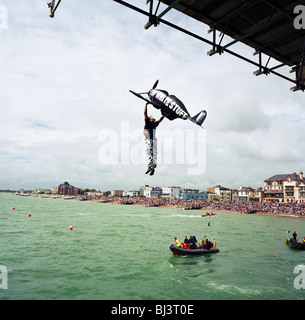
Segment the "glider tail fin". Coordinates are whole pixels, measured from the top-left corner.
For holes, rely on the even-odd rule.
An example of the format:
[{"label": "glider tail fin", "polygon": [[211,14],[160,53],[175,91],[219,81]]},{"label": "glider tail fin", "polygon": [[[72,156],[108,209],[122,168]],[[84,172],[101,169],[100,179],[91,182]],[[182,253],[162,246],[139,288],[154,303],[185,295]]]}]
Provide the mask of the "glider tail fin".
[{"label": "glider tail fin", "polygon": [[189,118],[191,121],[200,126],[202,126],[202,125],[205,120],[207,116],[207,112],[204,110],[203,110],[194,116]]}]

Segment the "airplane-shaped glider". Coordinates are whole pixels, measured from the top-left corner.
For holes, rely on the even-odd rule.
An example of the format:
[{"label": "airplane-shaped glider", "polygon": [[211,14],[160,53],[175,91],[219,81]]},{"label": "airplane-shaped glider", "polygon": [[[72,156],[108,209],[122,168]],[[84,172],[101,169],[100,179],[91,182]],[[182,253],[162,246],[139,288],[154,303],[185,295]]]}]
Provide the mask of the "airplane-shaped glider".
[{"label": "airplane-shaped glider", "polygon": [[[200,126],[202,125],[206,118],[207,112],[204,110],[200,112],[196,115],[192,117],[190,115],[183,103],[174,95],[169,95],[167,91],[156,89],[159,81],[158,79],[151,90],[147,92],[143,93],[137,93],[130,90],[130,92],[147,102],[153,105],[155,108],[160,110],[161,112],[167,119],[172,120],[179,118],[186,120],[187,119],[191,121]],[[144,94],[148,96],[148,99],[142,96]]]}]

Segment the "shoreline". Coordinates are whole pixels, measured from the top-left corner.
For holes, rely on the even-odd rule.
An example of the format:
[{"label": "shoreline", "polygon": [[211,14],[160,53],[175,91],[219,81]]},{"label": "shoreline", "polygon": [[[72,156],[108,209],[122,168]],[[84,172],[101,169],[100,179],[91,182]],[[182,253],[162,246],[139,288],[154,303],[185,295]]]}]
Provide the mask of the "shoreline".
[{"label": "shoreline", "polygon": [[[219,211],[244,214],[251,214],[266,215],[284,217],[305,218],[305,204],[299,205],[296,204],[296,207],[299,212],[285,212],[285,209],[290,210],[296,210],[292,204],[282,203],[284,204],[276,203],[260,203],[246,202],[240,203],[233,201],[202,200],[163,199],[159,198],[155,199],[151,198],[129,197],[113,197],[109,196],[95,197],[82,196],[70,195],[72,196],[64,195],[53,195],[23,194],[19,196],[26,196],[44,198],[68,200],[87,201],[99,203],[109,203],[119,205],[139,205],[145,207],[150,207],[173,208],[183,210],[192,210]],[[271,207],[274,205],[273,211],[263,211],[258,209],[266,209]],[[257,205],[258,210],[255,210]],[[235,208],[230,208],[231,206]]]}]

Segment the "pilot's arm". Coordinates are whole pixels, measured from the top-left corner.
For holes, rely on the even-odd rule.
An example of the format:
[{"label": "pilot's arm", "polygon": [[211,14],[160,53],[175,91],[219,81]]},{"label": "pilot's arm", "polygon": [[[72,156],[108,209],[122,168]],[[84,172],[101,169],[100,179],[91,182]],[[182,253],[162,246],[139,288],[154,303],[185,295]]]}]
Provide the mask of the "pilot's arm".
[{"label": "pilot's arm", "polygon": [[144,117],[147,118],[148,117],[147,112],[147,104],[149,103],[146,103],[144,109]]},{"label": "pilot's arm", "polygon": [[158,123],[162,122],[163,118],[164,120],[164,115],[157,121]]}]

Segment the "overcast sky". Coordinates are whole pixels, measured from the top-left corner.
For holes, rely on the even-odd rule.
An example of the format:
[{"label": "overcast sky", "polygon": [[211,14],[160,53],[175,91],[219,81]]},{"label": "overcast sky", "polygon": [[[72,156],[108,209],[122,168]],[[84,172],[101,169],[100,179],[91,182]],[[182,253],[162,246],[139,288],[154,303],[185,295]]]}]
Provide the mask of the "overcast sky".
[{"label": "overcast sky", "polygon": [[[0,32],[0,103],[1,107],[0,126],[0,189],[17,189],[50,188],[65,181],[82,188],[98,188],[104,191],[114,189],[134,190],[145,184],[163,187],[173,185],[204,190],[217,184],[232,188],[243,186],[261,187],[265,179],[275,174],[298,172],[305,169],[305,139],[304,92],[291,93],[289,89],[293,84],[272,75],[256,77],[252,73],[257,68],[227,54],[207,57],[208,45],[161,24],[157,28],[143,29],[148,18],[111,0],[62,0],[54,19],[50,19],[46,0],[21,1],[1,0],[2,25]],[[203,109],[207,110],[208,116],[204,124],[205,131],[188,121],[178,119],[172,122],[166,119],[160,125],[157,131],[159,154],[159,163],[154,177],[145,175],[146,167],[144,154],[143,125],[144,102],[129,93],[129,89],[140,92],[149,91],[156,79],[160,80],[158,88],[167,90],[184,102],[190,114],[194,115]],[[188,29],[208,37],[208,27],[172,11],[165,18]],[[234,48],[252,59],[253,49],[239,44]],[[145,0],[133,0],[134,4],[148,10]],[[150,107],[148,112],[158,119],[161,115]],[[3,28],[3,21],[7,10],[7,28]],[[290,69],[284,69],[286,76]]]}]

